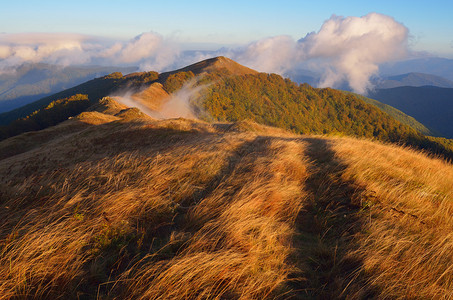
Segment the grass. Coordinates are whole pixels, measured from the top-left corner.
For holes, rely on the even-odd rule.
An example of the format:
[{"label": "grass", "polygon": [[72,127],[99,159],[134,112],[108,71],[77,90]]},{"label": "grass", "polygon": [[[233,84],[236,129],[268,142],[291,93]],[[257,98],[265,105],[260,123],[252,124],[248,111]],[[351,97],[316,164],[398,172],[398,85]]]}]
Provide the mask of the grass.
[{"label": "grass", "polygon": [[19,153],[11,152],[0,160],[0,299],[257,299],[368,298],[391,299],[422,298],[451,299],[453,287],[452,185],[453,169],[451,164],[413,150],[358,139],[295,135],[249,122],[233,124],[212,124],[182,119],[158,121],[138,115],[130,120],[130,113],[111,117],[98,112],[80,116],[47,130],[51,134],[32,147],[29,134],[2,141],[0,149],[14,149],[26,144],[28,148]]},{"label": "grass", "polygon": [[368,141],[335,140],[333,148],[348,166],[343,175],[347,179],[354,179],[371,197],[369,205],[370,218],[364,229],[367,234],[359,236],[360,245],[355,253],[363,258],[364,268],[370,276],[368,284],[378,285],[388,298],[414,298],[449,299],[453,297],[453,269],[451,263],[453,259],[453,190],[451,189],[453,181],[453,170],[452,165],[441,160],[430,159],[416,151],[390,146],[383,146]]}]

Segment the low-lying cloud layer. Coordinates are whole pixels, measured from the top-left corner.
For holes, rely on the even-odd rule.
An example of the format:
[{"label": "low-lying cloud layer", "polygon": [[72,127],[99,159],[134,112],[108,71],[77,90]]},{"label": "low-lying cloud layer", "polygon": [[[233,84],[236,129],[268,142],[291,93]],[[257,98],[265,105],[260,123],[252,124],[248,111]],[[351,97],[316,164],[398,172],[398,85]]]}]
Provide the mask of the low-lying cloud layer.
[{"label": "low-lying cloud layer", "polygon": [[[259,71],[283,74],[296,68],[304,67],[322,74],[319,85],[335,87],[346,82],[354,91],[364,93],[370,86],[369,78],[378,72],[378,65],[385,62],[400,59],[406,55],[409,31],[405,26],[386,15],[371,13],[362,17],[347,17],[333,16],[324,23],[318,32],[309,33],[303,38],[296,40],[289,36],[276,36],[262,39],[241,47],[216,51],[213,55],[224,55],[245,65]],[[41,62],[65,65],[80,64],[129,65],[139,66],[143,70],[163,71],[180,67],[208,57],[204,52],[181,52],[176,41],[166,38],[155,32],[146,32],[128,41],[116,42],[88,36],[72,34],[0,34],[0,72],[10,69],[24,62]]]},{"label": "low-lying cloud layer", "polygon": [[114,65],[138,65],[143,69],[160,70],[174,63],[176,56],[180,53],[178,45],[158,34],[153,32],[146,32],[126,42],[113,42],[109,40],[95,37],[73,34],[0,34],[0,71],[28,62],[34,63],[38,62],[64,65],[91,64]]}]

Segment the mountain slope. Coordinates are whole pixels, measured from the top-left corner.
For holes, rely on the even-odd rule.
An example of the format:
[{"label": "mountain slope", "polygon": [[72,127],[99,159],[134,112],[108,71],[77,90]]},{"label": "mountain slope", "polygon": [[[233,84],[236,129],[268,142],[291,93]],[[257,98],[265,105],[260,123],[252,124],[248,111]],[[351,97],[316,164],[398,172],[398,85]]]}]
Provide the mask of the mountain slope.
[{"label": "mountain slope", "polygon": [[206,92],[197,105],[201,106],[199,117],[207,120],[228,121],[232,122],[247,119],[263,124],[283,128],[297,133],[332,134],[338,134],[377,139],[383,141],[404,144],[445,156],[453,159],[453,150],[448,143],[441,140],[430,139],[410,127],[399,122],[373,105],[368,104],[353,94],[331,89],[317,89],[305,84],[299,86],[289,80],[275,74],[267,74],[261,73],[241,76],[231,76],[217,81],[208,87]]},{"label": "mountain slope", "polygon": [[[215,73],[221,76],[250,74],[254,74],[258,72],[241,65],[225,57],[217,57],[199,62],[181,69],[160,74],[156,72],[141,72],[133,73],[123,76],[120,72],[116,72],[109,75],[94,79],[63,91],[44,98],[6,113],[0,114],[0,125],[7,125],[13,121],[26,116],[58,99],[70,97],[76,94],[86,94],[93,103],[104,97],[108,96],[112,93],[116,91],[140,92],[142,85],[147,85],[143,88],[148,88],[148,85],[157,82],[164,84],[170,77],[175,78],[179,74],[190,73],[192,77],[195,75]],[[157,91],[154,87],[154,92],[160,94],[160,101],[162,97],[162,91]]]},{"label": "mountain slope", "polygon": [[41,99],[21,107],[9,112],[0,114],[0,125],[6,125],[20,118],[24,118],[36,111],[41,109],[53,102],[79,94],[87,95],[92,104],[116,91],[123,90],[133,90],[139,88],[142,84],[152,82],[156,80],[158,76],[157,72],[145,72],[133,73],[123,76],[123,74],[119,72],[114,72],[114,73],[88,81],[82,84]]},{"label": "mountain slope", "polygon": [[441,135],[448,138],[453,138],[453,124],[450,117],[453,116],[453,89],[426,86],[424,87],[401,87],[390,89],[374,90],[369,96],[381,102],[392,106],[415,118],[422,123]]},{"label": "mountain slope", "polygon": [[121,105],[109,100],[76,117],[46,130],[46,139],[35,145],[30,140],[41,132],[28,133],[0,142],[0,149],[20,148],[25,143],[34,146],[21,153],[11,152],[0,161],[0,218],[0,299],[19,298],[55,298],[190,299],[361,298],[452,298],[453,276],[450,263],[453,259],[453,245],[451,237],[453,198],[451,187],[453,167],[442,160],[429,158],[412,150],[356,139],[298,135],[248,122],[210,124],[186,119],[154,120],[134,109],[122,109]]},{"label": "mountain slope", "polygon": [[[258,73],[224,57],[219,57],[197,63],[177,71],[159,74],[155,72],[134,73],[124,76],[119,72],[86,83],[34,103],[35,106],[52,101],[46,108],[38,110],[6,127],[0,128],[0,134],[5,138],[25,131],[43,129],[53,124],[55,119],[61,120],[79,114],[80,110],[65,110],[58,107],[57,103],[66,103],[75,94],[85,96],[91,104],[95,104],[105,96],[114,95],[129,106],[136,106],[155,117],[166,116],[193,116],[210,121],[228,121],[233,122],[248,119],[266,125],[275,126],[299,133],[338,134],[377,139],[382,141],[405,144],[421,149],[425,149],[437,155],[453,158],[453,149],[444,141],[429,139],[416,130],[398,121],[374,106],[366,103],[353,94],[331,89],[315,89],[306,84],[298,85],[291,81],[275,74]],[[57,111],[68,111],[55,117],[48,110],[48,106]],[[19,115],[13,112],[3,117],[5,119]],[[25,106],[19,113],[31,110],[32,106]],[[179,111],[186,112],[179,115]]]},{"label": "mountain slope", "polygon": [[345,93],[352,93],[358,98],[369,104],[376,106],[384,112],[388,114],[393,118],[398,121],[422,133],[422,134],[431,136],[436,135],[424,125],[412,117],[395,108],[392,106],[385,104],[374,99],[369,98],[362,95],[357,94],[350,92]]},{"label": "mountain slope", "polygon": [[135,71],[136,67],[112,67],[90,66],[82,66],[78,67],[74,66],[65,67],[39,63],[37,64],[25,64],[17,68],[13,71],[7,71],[0,75],[0,113],[12,110],[42,98],[72,87],[92,79],[106,75],[113,72],[122,72],[129,73]]}]

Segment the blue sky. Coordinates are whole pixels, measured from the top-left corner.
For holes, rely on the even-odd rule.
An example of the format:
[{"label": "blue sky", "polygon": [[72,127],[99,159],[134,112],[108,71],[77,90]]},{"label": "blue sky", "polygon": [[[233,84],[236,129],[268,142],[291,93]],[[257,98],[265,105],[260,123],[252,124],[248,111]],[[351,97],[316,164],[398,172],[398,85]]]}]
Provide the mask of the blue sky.
[{"label": "blue sky", "polygon": [[391,16],[409,28],[411,36],[411,49],[418,51],[428,51],[442,56],[453,57],[453,1],[422,1],[418,0],[406,1],[289,1],[259,1],[255,0],[229,1],[137,1],[101,0],[55,1],[43,0],[37,1],[27,0],[3,1],[0,12],[0,32],[10,33],[35,32],[66,32],[79,33],[125,40],[144,32],[154,31],[164,36],[174,38],[183,43],[241,44],[266,37],[280,35],[289,35],[296,39],[304,37],[307,33],[319,30],[324,21],[334,14],[342,16],[362,16],[372,12],[376,12]]}]

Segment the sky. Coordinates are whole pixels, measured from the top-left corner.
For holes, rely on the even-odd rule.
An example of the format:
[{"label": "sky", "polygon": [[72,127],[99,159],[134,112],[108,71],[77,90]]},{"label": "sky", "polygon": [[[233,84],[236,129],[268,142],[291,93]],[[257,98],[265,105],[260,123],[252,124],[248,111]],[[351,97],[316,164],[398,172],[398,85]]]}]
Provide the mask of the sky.
[{"label": "sky", "polygon": [[[17,0],[2,2],[0,13],[0,73],[9,72],[24,62],[40,62],[64,65],[96,64],[101,65],[134,65],[143,70],[167,71],[217,55],[224,55],[258,71],[278,73],[284,75],[295,70],[307,69],[320,75],[319,86],[330,86],[335,87],[347,82],[353,91],[362,92],[370,88],[370,78],[378,73],[380,64],[416,57],[431,56],[453,58],[453,0],[372,1],[294,0],[267,1],[259,0],[202,1],[198,0],[184,1],[94,0],[62,1],[38,0]],[[211,53],[200,51],[188,52],[184,50],[217,50]]]},{"label": "sky", "polygon": [[318,30],[325,20],[333,15],[358,17],[374,12],[391,16],[397,21],[408,27],[411,35],[411,48],[418,51],[427,51],[443,56],[453,57],[453,19],[451,15],[453,8],[453,1],[448,0],[374,1],[311,1],[285,1],[242,0],[218,1],[203,1],[197,0],[185,1],[89,0],[68,1],[32,0],[18,0],[14,1],[2,1],[0,13],[0,32],[10,33],[37,32],[68,32],[107,37],[115,39],[129,39],[141,33],[151,31],[156,32],[166,37],[173,37],[190,48],[194,43],[200,43],[199,47],[212,48],[218,45],[241,44],[271,36],[282,35],[289,35],[296,39],[300,39],[310,32]]}]

